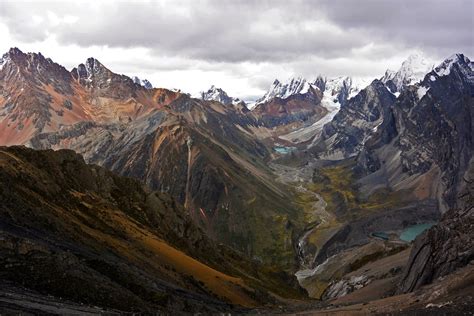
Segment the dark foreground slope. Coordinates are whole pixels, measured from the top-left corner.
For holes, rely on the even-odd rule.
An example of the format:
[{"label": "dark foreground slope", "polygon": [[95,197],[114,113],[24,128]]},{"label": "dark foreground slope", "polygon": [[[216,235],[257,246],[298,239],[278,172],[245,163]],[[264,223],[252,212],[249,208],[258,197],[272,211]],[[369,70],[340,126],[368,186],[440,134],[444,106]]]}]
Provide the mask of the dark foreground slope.
[{"label": "dark foreground slope", "polygon": [[190,220],[185,210],[166,195],[148,191],[138,181],[116,176],[102,167],[85,164],[81,156],[69,150],[51,151],[37,151],[21,147],[0,147],[0,267],[0,280],[14,287],[23,287],[45,294],[61,297],[76,302],[127,311],[163,311],[214,312],[232,309],[234,305],[253,306],[275,302],[279,299],[266,289],[271,288],[280,296],[297,297],[302,295],[290,277],[275,274],[223,247],[214,245]]}]

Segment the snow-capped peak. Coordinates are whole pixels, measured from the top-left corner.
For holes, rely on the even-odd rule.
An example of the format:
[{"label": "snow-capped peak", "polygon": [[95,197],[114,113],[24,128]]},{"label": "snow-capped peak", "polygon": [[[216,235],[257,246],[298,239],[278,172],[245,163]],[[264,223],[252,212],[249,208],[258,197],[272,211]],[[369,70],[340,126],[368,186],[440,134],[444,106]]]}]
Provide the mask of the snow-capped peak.
[{"label": "snow-capped peak", "polygon": [[202,91],[200,94],[200,98],[203,100],[210,101],[216,101],[221,103],[225,105],[231,105],[229,104],[236,105],[245,105],[245,102],[237,98],[230,97],[224,90],[213,85],[206,91]]},{"label": "snow-capped peak", "polygon": [[333,95],[340,93],[341,89],[345,89],[349,90],[352,85],[352,79],[349,77],[335,77],[337,78],[326,79],[325,85],[325,89],[324,90],[329,92]]},{"label": "snow-capped peak", "polygon": [[327,98],[331,97],[336,102],[342,104],[348,99],[356,95],[361,90],[370,84],[370,80],[363,78],[353,78],[344,76],[333,78],[327,78],[321,75],[320,75],[312,82],[311,82],[301,77],[291,78],[283,83],[276,79],[270,87],[267,93],[261,98],[256,101],[256,104],[260,104],[268,101],[276,97],[283,99],[285,99],[294,94],[305,94],[309,92],[310,88],[319,90],[324,93]]},{"label": "snow-capped peak", "polygon": [[211,101],[216,101],[227,105],[232,103],[232,98],[228,96],[228,95],[225,91],[220,88],[215,87],[217,86],[212,85],[207,91],[203,91],[199,94],[202,100]]},{"label": "snow-capped peak", "polygon": [[457,53],[459,54],[454,54],[445,60],[439,65],[434,69],[435,73],[439,76],[445,76],[450,74],[451,69],[453,65],[457,63],[462,64],[466,64],[470,69],[472,72],[474,69],[474,63],[470,61],[467,57],[462,54]]},{"label": "snow-capped peak", "polygon": [[295,94],[304,94],[308,93],[311,87],[316,87],[305,79],[301,77],[291,78],[287,80],[284,84],[277,79],[276,78],[270,87],[267,93],[261,98],[256,101],[257,104],[266,102],[276,97],[283,99],[285,99]]},{"label": "snow-capped peak", "polygon": [[132,79],[134,83],[142,86],[147,89],[152,89],[153,87],[151,83],[146,79],[143,79],[143,80],[136,76],[134,76],[130,79]]},{"label": "snow-capped peak", "polygon": [[409,85],[412,85],[421,81],[427,73],[431,71],[434,67],[434,63],[431,61],[420,52],[410,55],[402,64],[398,71],[395,72],[390,70],[389,69],[381,79],[394,93],[399,92]]},{"label": "snow-capped peak", "polygon": [[359,92],[370,84],[370,79],[362,78],[355,78],[344,76],[337,77],[333,78],[326,78],[319,75],[313,84],[317,86],[320,90],[324,92],[325,97],[329,98],[330,97],[342,104],[347,100],[358,94]]}]

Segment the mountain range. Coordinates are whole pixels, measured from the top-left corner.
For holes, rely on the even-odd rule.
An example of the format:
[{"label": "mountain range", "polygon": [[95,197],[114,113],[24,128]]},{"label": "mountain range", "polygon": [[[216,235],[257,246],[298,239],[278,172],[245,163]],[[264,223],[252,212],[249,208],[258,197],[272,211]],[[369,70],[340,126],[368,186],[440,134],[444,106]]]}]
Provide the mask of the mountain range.
[{"label": "mountain range", "polygon": [[[467,223],[472,222],[471,184],[474,146],[474,64],[464,54],[455,54],[435,65],[418,53],[409,57],[397,71],[387,70],[384,75],[371,81],[348,77],[329,78],[317,74],[314,80],[294,77],[283,83],[277,79],[253,107],[214,86],[194,98],[182,92],[153,87],[149,81],[114,73],[93,57],[69,71],[40,53],[26,53],[14,47],[0,58],[0,144],[0,148],[2,247],[5,287],[25,286],[38,293],[65,297],[73,302],[126,311],[240,312],[267,304],[269,309],[292,300],[305,301],[305,295],[338,305],[380,301],[388,296],[413,295],[413,302],[405,308],[424,308],[414,301],[435,302],[407,293],[425,287],[428,294],[432,282],[448,282],[460,295],[471,288],[456,288],[456,279],[437,280],[453,273],[468,273],[473,239]],[[434,226],[414,241],[403,237],[422,227]],[[451,235],[450,229],[462,233]]]}]

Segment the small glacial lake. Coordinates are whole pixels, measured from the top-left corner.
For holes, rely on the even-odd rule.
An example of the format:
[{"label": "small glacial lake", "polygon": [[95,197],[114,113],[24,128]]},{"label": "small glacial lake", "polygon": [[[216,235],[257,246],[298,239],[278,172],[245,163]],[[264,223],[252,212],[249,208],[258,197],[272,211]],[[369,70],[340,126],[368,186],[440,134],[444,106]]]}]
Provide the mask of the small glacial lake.
[{"label": "small glacial lake", "polygon": [[416,237],[426,230],[432,227],[436,223],[423,223],[425,224],[420,224],[408,227],[404,230],[402,232],[400,235],[400,239],[404,241],[409,242],[413,241]]},{"label": "small glacial lake", "polygon": [[277,146],[273,148],[275,151],[281,154],[287,154],[296,149],[295,147],[287,147],[281,146]]}]

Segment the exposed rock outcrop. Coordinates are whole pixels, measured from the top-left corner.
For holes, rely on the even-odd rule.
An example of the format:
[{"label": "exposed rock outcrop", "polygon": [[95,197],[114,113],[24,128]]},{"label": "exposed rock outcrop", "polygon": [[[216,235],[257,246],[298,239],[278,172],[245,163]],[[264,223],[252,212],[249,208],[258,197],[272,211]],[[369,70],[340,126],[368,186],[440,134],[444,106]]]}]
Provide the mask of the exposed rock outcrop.
[{"label": "exposed rock outcrop", "polygon": [[322,152],[320,157],[325,159],[336,160],[355,156],[360,152],[369,136],[373,134],[390,114],[390,109],[396,99],[394,95],[388,91],[382,82],[378,80],[374,80],[370,85],[353,98],[346,102],[341,108],[332,121],[324,126],[321,139],[315,143],[316,147],[320,147]]},{"label": "exposed rock outcrop", "polygon": [[459,198],[458,207],[451,210],[445,213],[440,223],[418,237],[415,241],[402,281],[400,285],[399,292],[409,292],[417,289],[421,286],[430,283],[439,278],[447,275],[457,269],[466,265],[474,259],[474,163],[471,162],[471,166],[469,174],[465,178],[466,186]]}]

